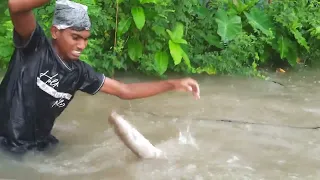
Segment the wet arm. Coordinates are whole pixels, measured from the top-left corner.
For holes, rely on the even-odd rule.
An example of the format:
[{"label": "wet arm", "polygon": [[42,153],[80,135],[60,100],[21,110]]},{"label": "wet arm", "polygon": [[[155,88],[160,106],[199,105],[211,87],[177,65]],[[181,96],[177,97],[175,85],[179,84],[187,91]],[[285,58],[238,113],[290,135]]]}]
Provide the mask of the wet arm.
[{"label": "wet arm", "polygon": [[109,94],[114,95],[122,99],[135,99],[148,97],[156,95],[167,91],[174,90],[175,88],[174,84],[174,80],[161,81],[153,82],[138,83],[126,84],[123,83],[112,79],[106,78],[102,87],[100,91]]},{"label": "wet arm", "polygon": [[16,32],[21,36],[23,40],[27,40],[30,37],[36,26],[36,23],[34,15],[33,16],[32,10],[45,4],[50,2],[50,0],[8,0],[8,4],[11,18]]}]

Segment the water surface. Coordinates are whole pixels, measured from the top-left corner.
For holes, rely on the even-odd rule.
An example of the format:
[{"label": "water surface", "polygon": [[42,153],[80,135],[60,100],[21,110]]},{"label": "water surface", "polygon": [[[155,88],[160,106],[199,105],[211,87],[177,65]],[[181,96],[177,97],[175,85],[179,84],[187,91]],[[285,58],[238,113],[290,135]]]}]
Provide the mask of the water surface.
[{"label": "water surface", "polygon": [[[242,179],[320,179],[320,131],[315,128],[320,126],[320,81],[317,70],[299,73],[271,74],[271,79],[283,84],[283,86],[273,82],[256,79],[239,77],[204,76],[196,77],[200,84],[201,92],[201,100],[194,100],[190,94],[171,92],[145,99],[127,101],[108,95],[100,93],[94,96],[79,93],[67,109],[57,120],[52,133],[60,140],[59,146],[51,152],[43,154],[28,154],[20,162],[0,153],[0,179],[62,179],[75,180],[88,179],[92,180],[109,179],[117,180],[136,179],[153,179],[157,180],[180,179],[200,180],[205,179]],[[169,154],[168,160],[139,160],[122,144],[107,123],[109,112],[113,109],[117,110],[154,144]],[[148,80],[138,76],[120,76],[116,78],[128,82],[139,82]]]}]

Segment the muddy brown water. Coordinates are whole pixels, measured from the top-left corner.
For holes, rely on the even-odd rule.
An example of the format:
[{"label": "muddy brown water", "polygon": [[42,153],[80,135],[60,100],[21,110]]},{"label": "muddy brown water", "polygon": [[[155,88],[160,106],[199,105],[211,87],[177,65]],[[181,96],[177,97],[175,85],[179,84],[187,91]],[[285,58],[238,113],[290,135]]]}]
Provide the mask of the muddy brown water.
[{"label": "muddy brown water", "polygon": [[[191,180],[213,179],[217,180],[246,179],[320,179],[320,128],[320,100],[320,79],[318,71],[306,71],[297,73],[270,74],[271,79],[283,84],[285,86],[269,81],[241,77],[219,76],[204,76],[194,77],[200,82],[201,100],[194,100],[191,95],[179,92],[171,92],[149,98],[128,101],[100,93],[94,96],[87,95],[79,92],[74,100],[67,109],[57,120],[52,133],[60,140],[59,146],[50,153],[28,153],[20,162],[0,153],[0,179],[26,179],[35,180],[39,179],[94,180],[110,179],[115,180],[146,180],[152,179],[157,180],[180,179]],[[130,121],[140,132],[154,144],[168,154],[169,159],[153,160],[138,160],[119,140],[107,123],[107,117],[113,109]],[[140,82],[150,80],[139,76],[118,76],[117,78],[125,82]]]}]

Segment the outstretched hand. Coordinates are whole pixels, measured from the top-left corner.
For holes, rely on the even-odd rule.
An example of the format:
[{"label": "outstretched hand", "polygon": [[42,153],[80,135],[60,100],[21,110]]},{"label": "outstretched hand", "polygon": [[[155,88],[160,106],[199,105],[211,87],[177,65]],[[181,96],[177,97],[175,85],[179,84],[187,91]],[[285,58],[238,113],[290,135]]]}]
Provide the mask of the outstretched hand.
[{"label": "outstretched hand", "polygon": [[182,79],[179,79],[170,81],[172,82],[174,86],[174,90],[178,91],[191,92],[196,99],[200,99],[200,90],[199,85],[196,80],[195,80],[191,78],[186,78]]}]

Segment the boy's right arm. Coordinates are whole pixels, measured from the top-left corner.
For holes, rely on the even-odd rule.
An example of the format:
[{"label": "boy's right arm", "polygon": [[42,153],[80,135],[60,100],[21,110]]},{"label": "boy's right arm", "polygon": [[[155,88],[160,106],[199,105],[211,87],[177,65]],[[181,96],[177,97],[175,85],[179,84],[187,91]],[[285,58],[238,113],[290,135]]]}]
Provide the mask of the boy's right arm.
[{"label": "boy's right arm", "polygon": [[12,22],[14,26],[15,30],[20,36],[22,40],[26,41],[29,39],[36,27],[36,21],[34,16],[32,12],[32,10],[38,7],[40,7],[49,2],[51,1],[49,0],[8,0],[8,5]]}]

